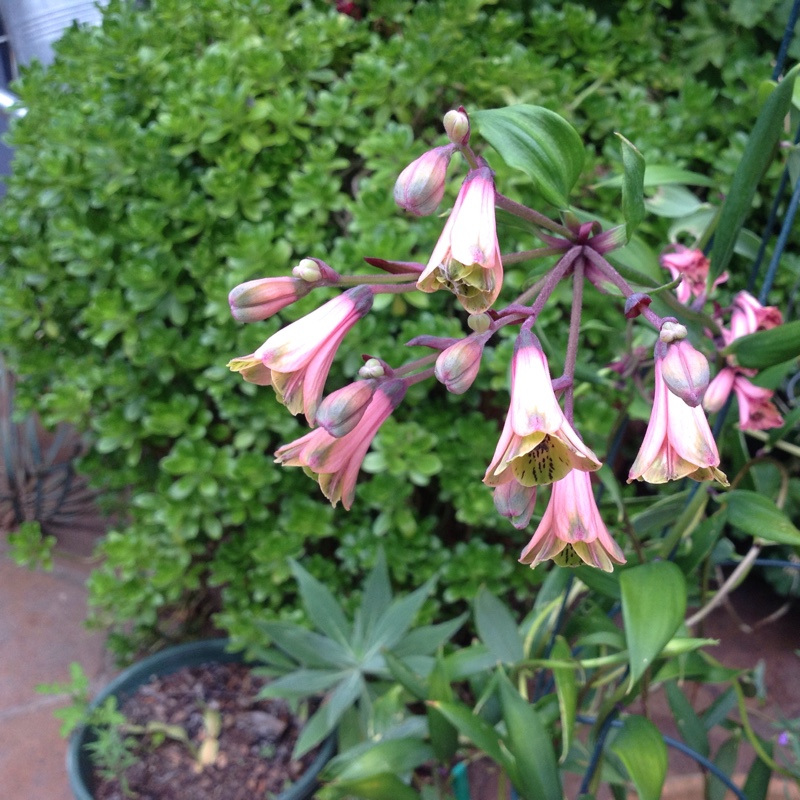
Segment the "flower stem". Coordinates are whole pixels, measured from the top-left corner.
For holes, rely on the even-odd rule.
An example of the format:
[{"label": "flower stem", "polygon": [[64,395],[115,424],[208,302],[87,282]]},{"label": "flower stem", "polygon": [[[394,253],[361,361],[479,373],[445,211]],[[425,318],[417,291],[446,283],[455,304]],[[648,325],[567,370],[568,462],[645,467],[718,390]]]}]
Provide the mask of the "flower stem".
[{"label": "flower stem", "polygon": [[418,274],[410,272],[408,273],[374,275],[341,275],[339,280],[337,281],[336,286],[351,286],[368,285],[399,284],[411,280],[416,281]]},{"label": "flower stem", "polygon": [[574,237],[573,233],[566,227],[549,219],[548,217],[528,207],[514,201],[497,192],[495,198],[495,202],[496,206],[537,226],[559,234],[572,241]]},{"label": "flower stem", "polygon": [[573,423],[574,379],[580,333],[580,327],[582,312],[582,300],[584,281],[584,259],[580,256],[575,262],[573,274],[573,300],[571,312],[570,324],[563,376],[571,380],[565,391],[565,405],[564,412],[568,422]]}]

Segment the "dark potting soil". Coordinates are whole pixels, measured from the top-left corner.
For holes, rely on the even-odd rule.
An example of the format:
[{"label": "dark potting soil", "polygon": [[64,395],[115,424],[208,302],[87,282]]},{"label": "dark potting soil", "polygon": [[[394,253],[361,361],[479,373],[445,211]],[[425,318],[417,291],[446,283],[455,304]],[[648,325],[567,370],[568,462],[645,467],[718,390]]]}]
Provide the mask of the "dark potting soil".
[{"label": "dark potting soil", "polygon": [[137,742],[135,753],[140,760],[124,771],[128,792],[126,796],[119,776],[110,781],[95,771],[95,800],[128,800],[133,797],[143,800],[259,800],[277,795],[304,773],[317,754],[314,750],[298,761],[292,760],[291,755],[302,724],[290,711],[285,701],[273,699],[256,700],[256,694],[269,681],[253,674],[245,664],[214,664],[185,668],[171,675],[153,679],[123,704],[121,709],[131,725],[146,725],[151,721],[180,726],[186,730],[194,750],[200,747],[205,736],[204,712],[210,708],[219,712],[221,723],[218,754],[213,762],[201,768],[187,745],[167,737],[158,744],[151,735],[134,735]]}]

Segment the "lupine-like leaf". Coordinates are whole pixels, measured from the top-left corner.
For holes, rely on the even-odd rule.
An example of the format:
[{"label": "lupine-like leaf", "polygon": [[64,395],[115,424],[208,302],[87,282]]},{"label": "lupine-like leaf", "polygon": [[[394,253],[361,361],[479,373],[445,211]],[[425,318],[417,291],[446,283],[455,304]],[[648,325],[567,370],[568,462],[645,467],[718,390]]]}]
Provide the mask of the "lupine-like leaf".
[{"label": "lupine-like leaf", "polygon": [[298,563],[292,560],[291,565],[292,571],[298,582],[303,604],[311,620],[317,628],[331,638],[349,648],[351,629],[342,609],[329,589],[309,573]]}]

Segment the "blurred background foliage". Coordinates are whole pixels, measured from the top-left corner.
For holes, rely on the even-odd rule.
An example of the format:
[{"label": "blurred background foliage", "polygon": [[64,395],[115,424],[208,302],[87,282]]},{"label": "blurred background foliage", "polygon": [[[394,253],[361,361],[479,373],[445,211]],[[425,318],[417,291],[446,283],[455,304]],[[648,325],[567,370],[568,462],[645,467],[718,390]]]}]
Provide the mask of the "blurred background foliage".
[{"label": "blurred background foliage", "polygon": [[[245,644],[259,639],[258,620],[300,614],[286,557],[300,558],[307,569],[344,599],[384,548],[395,585],[410,589],[440,570],[439,592],[426,607],[431,618],[455,612],[483,586],[514,604],[527,600],[544,575],[515,564],[527,536],[497,516],[482,478],[505,414],[510,339],[495,341],[472,392],[459,398],[430,383],[415,386],[377,439],[351,513],[332,509],[302,471],[275,467],[272,452],[305,430],[266,390],[244,383],[224,367],[232,356],[248,354],[281,325],[307,312],[327,295],[318,292],[267,323],[242,326],[230,320],[226,293],[241,280],[286,273],[304,256],[320,257],[342,272],[369,271],[363,256],[426,261],[443,223],[437,218],[407,220],[393,205],[392,186],[402,168],[429,147],[446,142],[439,120],[450,107],[489,108],[522,101],[562,113],[584,136],[588,161],[573,204],[615,223],[621,219],[619,191],[596,185],[621,171],[618,130],[654,164],[690,169],[713,178],[713,187],[691,187],[678,200],[681,213],[723,197],[759,107],[759,83],[770,74],[787,3],[652,2],[540,3],[473,0],[378,0],[362,4],[360,20],[339,12],[328,2],[232,0],[154,0],[145,8],[112,0],[101,27],[69,31],[51,68],[30,67],[15,87],[29,111],[10,133],[16,162],[0,212],[0,348],[18,380],[16,407],[37,410],[48,425],[69,421],[81,431],[88,449],[79,466],[117,521],[98,549],[103,559],[90,580],[94,620],[111,626],[119,655],[215,623]],[[611,432],[630,407],[634,422],[604,480],[612,488],[627,474],[650,409],[606,368],[628,346],[649,345],[653,338],[640,325],[626,343],[620,305],[590,291],[575,422],[587,442],[604,457]],[[346,340],[333,367],[329,390],[352,380],[366,352],[400,366],[411,354],[404,342],[422,333],[450,336],[463,329],[463,314],[442,295],[384,297]],[[683,233],[672,215],[650,214],[635,245],[639,269],[656,277],[658,251]],[[555,374],[563,354],[570,297],[558,292],[538,325]],[[501,190],[512,198],[549,209],[486,147]],[[503,252],[536,246],[534,237],[507,218],[499,227]],[[504,297],[510,298],[542,271],[534,264],[508,270]],[[798,258],[788,254],[773,294],[784,299],[798,279]],[[624,509],[634,515],[655,499],[645,488],[625,492]],[[780,169],[776,163],[756,200],[755,231]],[[737,256],[726,294],[745,288],[747,261]],[[723,446],[723,463],[748,457],[740,438]],[[448,197],[454,199],[464,166],[454,163]],[[609,501],[606,519],[619,531],[619,512]]]}]

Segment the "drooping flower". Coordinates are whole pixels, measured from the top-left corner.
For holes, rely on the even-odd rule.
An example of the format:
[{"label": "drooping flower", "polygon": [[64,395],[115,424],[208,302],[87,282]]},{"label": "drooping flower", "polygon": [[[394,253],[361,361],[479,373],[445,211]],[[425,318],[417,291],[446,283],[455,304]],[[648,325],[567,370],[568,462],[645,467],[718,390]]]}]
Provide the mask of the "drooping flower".
[{"label": "drooping flower", "polygon": [[[705,297],[708,274],[710,265],[708,259],[701,250],[677,244],[669,251],[664,252],[660,257],[661,266],[668,269],[672,278],[682,277],[682,281],[676,289],[676,293],[680,302],[684,304],[689,303],[692,297]],[[728,280],[728,273],[724,273],[714,281],[714,287]]]},{"label": "drooping flower", "polygon": [[[373,296],[370,286],[359,286],[350,289],[299,320],[278,331],[249,356],[233,359],[228,365],[233,371],[240,372],[249,381],[248,374],[256,375],[259,385],[272,385],[280,402],[284,403],[292,414],[303,412],[310,425],[314,424],[315,415],[334,356],[345,335],[371,308]],[[268,379],[264,369],[269,371]]]},{"label": "drooping flower", "polygon": [[566,418],[553,391],[547,360],[535,335],[529,329],[522,329],[516,341],[511,366],[511,398],[509,410],[495,453],[483,479],[487,485],[497,486],[513,479],[527,487],[557,481],[574,469],[589,471],[597,470],[601,465],[595,454],[583,443]]},{"label": "drooping flower", "polygon": [[379,385],[359,421],[350,432],[336,439],[322,428],[317,428],[299,439],[280,448],[275,452],[276,462],[286,466],[299,466],[314,474],[323,493],[335,507],[339,500],[347,510],[352,506],[357,478],[364,458],[377,431],[401,401],[406,391],[405,381],[393,379]]},{"label": "drooping flower", "polygon": [[485,165],[468,172],[451,213],[428,263],[417,282],[418,289],[429,293],[444,288],[452,292],[467,311],[473,314],[482,313],[490,308],[500,292],[503,276],[503,268],[496,230],[495,207],[495,190],[493,172]]},{"label": "drooping flower", "polygon": [[765,430],[782,426],[784,421],[778,409],[772,401],[774,391],[754,385],[738,368],[725,366],[710,383],[702,405],[709,414],[718,411],[722,408],[731,392],[735,393],[739,409],[739,427],[743,430]]},{"label": "drooping flower", "polygon": [[782,313],[776,306],[764,306],[755,298],[746,291],[742,291],[737,294],[732,305],[729,331],[723,330],[723,337],[726,345],[739,338],[763,330],[767,330],[782,324]]},{"label": "drooping flower", "polygon": [[629,474],[628,481],[641,480],[656,484],[687,477],[700,481],[716,480],[727,487],[727,478],[718,468],[721,459],[702,407],[691,407],[668,388],[662,373],[664,359],[656,346],[655,393],[650,419],[641,448]]},{"label": "drooping flower", "polygon": [[590,476],[588,472],[574,469],[563,478],[553,484],[551,496],[543,517],[532,538],[521,554],[520,562],[534,567],[545,560],[552,559],[561,566],[577,566],[584,563],[611,573],[614,564],[625,564],[626,560],[621,549],[610,534],[602,520],[592,493]]},{"label": "drooping flower", "polygon": [[397,205],[404,210],[417,216],[426,216],[434,213],[443,199],[445,190],[447,169],[452,155],[456,148],[454,143],[429,150],[406,167],[397,179],[394,189],[394,198]]}]

